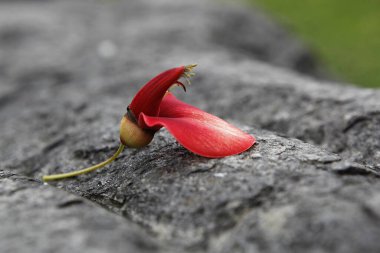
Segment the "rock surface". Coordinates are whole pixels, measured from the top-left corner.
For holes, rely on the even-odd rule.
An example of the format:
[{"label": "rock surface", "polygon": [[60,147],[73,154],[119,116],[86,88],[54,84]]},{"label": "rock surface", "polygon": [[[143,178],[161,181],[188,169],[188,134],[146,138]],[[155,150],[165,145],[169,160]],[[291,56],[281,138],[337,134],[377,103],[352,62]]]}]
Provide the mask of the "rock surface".
[{"label": "rock surface", "polygon": [[[171,0],[143,1],[84,1],[0,1],[0,182],[0,252],[297,252],[378,252],[380,248],[377,236],[380,232],[380,185],[378,176],[380,171],[380,110],[380,92],[320,81],[297,74],[294,70],[320,76],[322,72],[305,48],[257,11],[203,1],[182,2]],[[148,147],[138,150],[126,150],[110,167],[73,179],[43,185],[39,178],[45,174],[72,170],[102,161],[113,153],[118,143],[118,122],[131,98],[142,84],[164,69],[195,62],[200,64],[187,95],[178,92],[178,96],[190,103],[233,121],[257,137],[259,143],[241,155],[220,159],[205,159],[183,149],[164,131],[160,131]],[[276,134],[258,128],[276,131]]]},{"label": "rock surface", "polygon": [[127,222],[122,218],[115,215],[84,199],[54,188],[30,178],[18,175],[8,171],[0,171],[0,206],[1,210],[0,217],[1,222],[0,237],[0,252],[108,252],[110,248],[114,252],[161,252],[164,247],[148,237],[144,232],[135,225]]},{"label": "rock surface", "polygon": [[199,86],[194,86],[194,91],[205,99],[215,102],[204,104],[207,110],[219,115],[243,122],[249,125],[254,125],[318,145],[335,153],[341,154],[347,161],[345,168],[360,167],[357,163],[365,165],[366,169],[377,175],[380,175],[380,91],[340,85],[334,83],[320,82],[304,77],[296,77],[291,73],[282,71],[266,65],[258,65],[256,61],[234,63],[235,68],[231,68],[226,64],[218,64],[219,71],[210,70],[216,74],[212,75],[207,69],[201,70],[200,77],[203,83],[211,84],[218,83],[218,88],[210,92],[209,85]]}]

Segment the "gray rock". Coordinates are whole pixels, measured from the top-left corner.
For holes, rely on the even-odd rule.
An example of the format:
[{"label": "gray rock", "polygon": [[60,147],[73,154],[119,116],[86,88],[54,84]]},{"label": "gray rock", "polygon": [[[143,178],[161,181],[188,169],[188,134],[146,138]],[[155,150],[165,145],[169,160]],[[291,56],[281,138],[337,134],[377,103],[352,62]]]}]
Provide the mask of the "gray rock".
[{"label": "gray rock", "polygon": [[[376,235],[380,232],[379,180],[379,92],[319,81],[298,74],[288,69],[303,70],[318,76],[320,67],[303,61],[306,49],[256,11],[250,12],[237,7],[221,6],[201,0],[182,3],[172,0],[152,1],[49,1],[1,2],[0,15],[0,169],[0,204],[2,208],[0,233],[1,251],[32,252],[70,251],[91,252],[96,249],[100,252],[286,252],[378,252],[380,248]],[[186,101],[236,123],[258,138],[257,145],[241,155],[220,159],[207,159],[194,155],[178,145],[165,131],[159,131],[151,145],[139,150],[126,150],[111,166],[93,173],[43,186],[40,179],[43,174],[69,171],[102,161],[113,153],[118,143],[118,123],[132,97],[141,85],[161,71],[174,66],[199,62],[198,74],[185,97],[180,91],[177,95]],[[256,60],[289,68],[282,69]],[[258,129],[276,130],[277,134]],[[307,143],[289,137],[295,137],[311,143]]]},{"label": "gray rock", "polygon": [[134,224],[105,210],[82,198],[54,188],[30,178],[17,175],[8,171],[0,171],[0,207],[2,211],[0,215],[1,226],[0,233],[0,252],[108,252],[111,248],[113,252],[160,252],[164,247],[153,240]]},{"label": "gray rock", "polygon": [[[345,85],[339,85],[335,83],[319,82],[306,77],[295,77],[294,74],[250,61],[234,63],[234,69],[225,63],[218,64],[218,71],[212,70],[215,74],[210,74],[211,63],[206,63],[204,67],[199,73],[201,81],[210,85],[194,86],[197,94],[214,103],[206,103],[205,108],[211,112],[243,122],[250,125],[254,125],[318,145],[333,152],[338,153],[352,164],[359,163],[366,165],[368,170],[380,174],[380,105],[379,101],[380,92],[376,90],[358,88]],[[218,83],[218,87],[211,92],[209,87],[214,83]]]},{"label": "gray rock", "polygon": [[[268,132],[248,130],[257,137],[258,144],[243,154],[221,159],[209,159],[196,156],[180,146],[164,131],[160,131],[151,145],[139,150],[126,150],[118,160],[105,169],[73,179],[50,183],[57,187],[89,199],[139,225],[162,244],[177,252],[249,252],[254,249],[261,252],[331,252],[357,252],[361,251],[376,252],[379,247],[376,236],[380,231],[377,213],[379,208],[377,199],[380,186],[378,179],[368,176],[335,174],[331,168],[341,165],[340,157],[298,140],[279,137]],[[38,178],[44,173],[66,171],[73,169],[69,166],[56,169],[58,163],[71,162],[83,165],[97,162],[111,155],[117,144],[96,148],[83,148],[83,143],[71,141],[65,145],[71,148],[71,156],[82,159],[78,162],[69,157],[70,152],[59,150],[47,154],[48,163],[33,175]]]}]

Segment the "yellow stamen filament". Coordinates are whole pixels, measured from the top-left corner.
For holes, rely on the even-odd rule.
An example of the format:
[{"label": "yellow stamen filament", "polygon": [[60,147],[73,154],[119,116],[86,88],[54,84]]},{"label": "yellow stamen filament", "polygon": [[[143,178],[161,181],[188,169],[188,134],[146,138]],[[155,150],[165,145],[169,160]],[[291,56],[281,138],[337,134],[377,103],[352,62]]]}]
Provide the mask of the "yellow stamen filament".
[{"label": "yellow stamen filament", "polygon": [[193,67],[194,68],[198,65],[196,64],[191,64],[186,66],[185,67],[185,72],[192,72],[193,71]]},{"label": "yellow stamen filament", "polygon": [[190,79],[190,78],[194,76],[196,74],[193,71],[193,69],[198,65],[196,64],[191,64],[186,66],[185,65],[185,69],[183,74],[182,75],[185,79],[188,85],[190,85],[191,84]]},{"label": "yellow stamen filament", "polygon": [[67,173],[57,174],[43,176],[43,178],[42,178],[44,182],[61,179],[68,178],[72,177],[91,172],[99,168],[101,168],[115,160],[120,154],[124,149],[125,146],[122,144],[120,144],[118,149],[114,155],[108,159],[100,163],[90,167],[84,169],[71,172]]}]

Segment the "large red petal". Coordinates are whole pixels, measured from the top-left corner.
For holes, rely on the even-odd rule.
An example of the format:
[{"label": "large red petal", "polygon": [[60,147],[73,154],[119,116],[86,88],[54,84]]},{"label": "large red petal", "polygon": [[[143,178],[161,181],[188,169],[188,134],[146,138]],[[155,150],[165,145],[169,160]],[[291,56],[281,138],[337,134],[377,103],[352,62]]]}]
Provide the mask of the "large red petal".
[{"label": "large red petal", "polygon": [[161,73],[155,77],[142,87],[135,96],[129,106],[129,108],[133,113],[136,118],[138,118],[140,113],[152,116],[157,116],[158,114],[160,103],[166,92],[181,76],[185,70],[185,65],[180,67],[174,68]]},{"label": "large red petal", "polygon": [[160,109],[159,117],[151,117],[141,113],[139,120],[139,124],[145,127],[155,128],[160,127],[166,127],[171,134],[176,138],[179,143],[189,150],[202,156],[213,158],[224,157],[240,153],[251,147],[255,142],[255,138],[217,117],[207,113],[197,108],[177,100],[173,95],[169,94],[162,101]]}]

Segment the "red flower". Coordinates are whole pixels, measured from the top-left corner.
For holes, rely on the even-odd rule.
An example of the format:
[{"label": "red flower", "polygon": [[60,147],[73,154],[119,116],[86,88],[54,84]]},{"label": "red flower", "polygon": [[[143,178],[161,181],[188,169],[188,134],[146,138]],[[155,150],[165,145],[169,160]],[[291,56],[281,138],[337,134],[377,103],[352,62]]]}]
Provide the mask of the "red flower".
[{"label": "red flower", "polygon": [[[156,131],[164,126],[176,139],[179,143],[189,150],[202,156],[213,158],[223,157],[240,153],[251,147],[255,141],[254,137],[242,131],[219,118],[178,100],[172,93],[168,92],[169,88],[174,85],[180,85],[186,90],[185,86],[177,80],[183,77],[189,77],[193,74],[192,71],[195,65],[176,67],[160,74],[143,86],[133,99],[128,108],[128,112],[124,117],[121,124],[121,141],[124,145],[132,147],[140,147],[148,144]],[[142,130],[138,132],[136,130],[130,131],[131,125]]]},{"label": "red flower", "polygon": [[44,176],[42,180],[47,181],[71,177],[90,172],[111,162],[122,152],[125,146],[136,148],[142,147],[148,145],[151,141],[154,135],[160,128],[165,127],[176,139],[179,143],[189,150],[202,156],[213,158],[223,157],[240,153],[251,147],[255,142],[255,138],[219,118],[178,100],[167,90],[174,85],[180,85],[186,91],[185,85],[178,81],[181,77],[190,78],[193,74],[192,69],[197,65],[190,65],[174,68],[166,71],[155,77],[142,87],[133,99],[121,121],[120,128],[120,139],[121,143],[118,150],[112,157],[101,163],[82,170],[60,174]]}]

